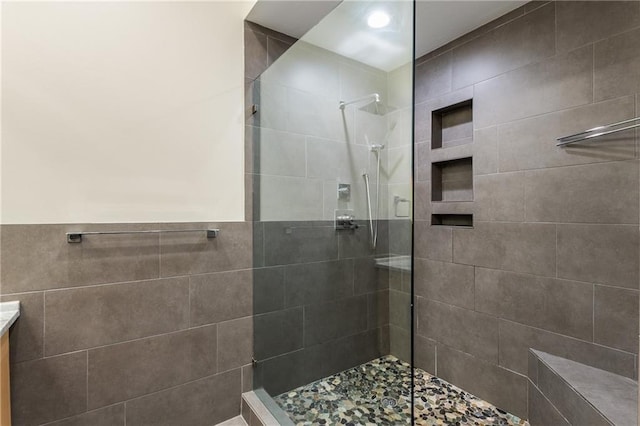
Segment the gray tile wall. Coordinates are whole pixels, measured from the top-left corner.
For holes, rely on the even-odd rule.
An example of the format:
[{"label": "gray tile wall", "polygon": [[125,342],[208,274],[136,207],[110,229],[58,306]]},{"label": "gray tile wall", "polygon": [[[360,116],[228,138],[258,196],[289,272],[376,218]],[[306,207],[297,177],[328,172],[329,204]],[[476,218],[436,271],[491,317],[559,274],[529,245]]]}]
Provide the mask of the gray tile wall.
[{"label": "gray tile wall", "polygon": [[[127,224],[93,225],[2,225],[0,300],[21,300],[21,317],[10,331],[13,419],[14,425],[39,425],[51,422],[62,425],[191,425],[214,424],[239,414],[241,389],[250,389],[247,376],[252,353],[252,252],[251,223]],[[65,233],[74,230],[204,229],[217,226],[221,231],[217,239],[209,240],[202,234],[186,233],[149,235],[87,236],[81,244],[67,244]]]},{"label": "gray tile wall", "polygon": [[[416,364],[520,416],[527,417],[527,352],[530,347],[630,377],[637,377],[638,330],[639,186],[638,136],[633,131],[563,150],[554,146],[557,137],[637,116],[640,66],[640,2],[636,1],[532,2],[419,59],[416,64],[416,155],[415,285],[417,300]],[[431,204],[430,163],[473,155],[474,182],[474,229],[455,229],[429,225],[430,214],[444,207]],[[473,97],[473,142],[468,145],[431,150],[431,111]],[[531,398],[545,398],[533,392]]]}]

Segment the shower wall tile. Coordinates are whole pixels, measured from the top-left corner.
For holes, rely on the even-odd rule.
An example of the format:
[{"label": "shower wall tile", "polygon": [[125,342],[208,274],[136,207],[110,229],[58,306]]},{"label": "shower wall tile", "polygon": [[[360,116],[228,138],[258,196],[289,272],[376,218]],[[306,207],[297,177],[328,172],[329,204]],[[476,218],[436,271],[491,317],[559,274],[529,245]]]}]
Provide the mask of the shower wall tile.
[{"label": "shower wall tile", "polygon": [[253,172],[268,175],[281,176],[306,177],[306,156],[305,137],[301,135],[268,129],[262,129],[259,134],[254,146],[254,163],[259,161],[259,168]]},{"label": "shower wall tile", "polygon": [[354,289],[354,260],[345,260],[300,264],[287,266],[285,272],[285,306],[290,307],[303,305],[316,304],[328,301],[342,299],[353,295]]},{"label": "shower wall tile", "polygon": [[[261,219],[275,218],[293,221],[303,218],[307,220],[323,220],[323,181],[319,179],[307,179],[303,177],[291,177],[259,175],[261,192],[260,215]],[[295,194],[295,200],[292,201],[292,194]]]},{"label": "shower wall tile", "polygon": [[[308,367],[309,352],[304,350],[299,350],[259,362],[258,366],[261,383],[253,383],[256,388],[263,387],[271,395],[277,395],[310,382],[312,372]],[[286,374],[281,373],[286,370]]]},{"label": "shower wall tile", "polygon": [[581,105],[591,103],[593,96],[592,80],[593,70],[593,46],[580,49],[514,70],[475,85],[474,104],[474,127],[480,128]]},{"label": "shower wall tile", "polygon": [[568,422],[549,400],[546,398],[534,384],[529,383],[528,388],[528,411],[529,421],[532,426],[557,425],[558,426],[571,426]]},{"label": "shower wall tile", "polygon": [[[394,304],[398,302],[398,298],[389,296],[392,291],[385,290],[371,293],[368,294],[368,304],[367,308],[368,314],[368,330],[376,329],[387,326],[391,323],[398,322],[397,317],[407,314],[407,324],[411,324],[411,314],[408,299],[406,305],[400,305],[396,307]],[[395,297],[397,292],[393,292]]]},{"label": "shower wall tile", "polygon": [[566,224],[558,226],[558,236],[557,240],[558,254],[557,276],[561,278],[582,281],[587,281],[633,289],[638,289],[638,279],[639,238],[637,225],[594,225]]},{"label": "shower wall tile", "polygon": [[245,77],[253,79],[257,78],[267,67],[267,39],[266,35],[245,28],[244,33],[244,55]]},{"label": "shower wall tile", "polygon": [[303,308],[300,307],[291,309],[283,310],[254,316],[254,333],[261,337],[254,340],[253,352],[256,358],[260,360],[268,358],[297,350],[303,348]]},{"label": "shower wall tile", "polygon": [[298,42],[288,50],[287,55],[283,56],[279,60],[269,67],[269,71],[262,78],[299,91],[304,91],[318,99],[318,97],[329,98],[334,101],[335,111],[339,112],[337,103],[339,99],[340,81],[338,56],[328,51],[304,42]]},{"label": "shower wall tile", "polygon": [[635,158],[635,147],[633,132],[622,132],[602,139],[601,143],[579,144],[564,148],[557,147],[553,141],[559,137],[574,134],[596,126],[620,121],[634,117],[635,110],[633,96],[626,96],[620,98],[579,107],[504,124],[498,127],[500,170],[502,172],[555,167],[630,159]]},{"label": "shower wall tile", "polygon": [[253,269],[253,314],[261,314],[284,309],[285,303],[285,284],[284,277],[285,267],[271,267],[269,268],[257,268]]},{"label": "shower wall tile", "polygon": [[474,219],[480,221],[524,222],[525,213],[525,177],[524,173],[501,173],[497,174],[475,176],[474,182],[474,202],[475,212]]},{"label": "shower wall tile", "polygon": [[399,359],[409,363],[411,359],[411,335],[410,331],[400,327],[389,325],[390,333],[390,354],[398,358]]},{"label": "shower wall tile", "polygon": [[305,307],[304,316],[304,333],[305,345],[311,346],[367,330],[367,296],[363,295],[320,304],[316,304]]},{"label": "shower wall tile", "polygon": [[216,323],[242,317],[248,316],[252,314],[253,291],[252,270],[243,270],[211,274],[195,275],[190,277],[190,327]]},{"label": "shower wall tile", "polygon": [[[217,330],[215,325],[90,350],[88,356],[88,408],[93,409],[106,406],[215,374],[217,362],[216,355]],[[162,370],[165,374],[155,374]],[[130,379],[137,376],[136,380]]]},{"label": "shower wall tile", "polygon": [[555,3],[550,3],[519,19],[506,24],[460,46],[453,50],[452,71],[453,88],[459,88],[480,82],[503,73],[543,59],[552,56],[555,52]]},{"label": "shower wall tile", "polygon": [[48,424],[48,426],[83,426],[87,425],[96,426],[125,426],[125,404],[118,404],[92,411],[63,420]]},{"label": "shower wall tile", "polygon": [[455,384],[476,395],[482,395],[484,399],[500,408],[523,418],[527,417],[527,381],[526,377],[500,367],[492,363],[488,363],[471,355],[455,350],[439,343],[437,347],[438,355],[438,376],[447,381]]},{"label": "shower wall tile", "polygon": [[[286,87],[268,79],[260,79],[258,89],[259,94],[257,98],[259,102],[259,108],[254,120],[258,119],[258,123],[261,129],[272,129],[284,131],[288,131],[288,96]],[[254,95],[254,103],[256,98]]]},{"label": "shower wall tile", "polygon": [[639,332],[637,321],[629,320],[635,317],[639,310],[639,298],[638,291],[604,286],[596,285],[594,295],[594,342],[610,347],[616,348],[630,352],[637,353],[638,349],[638,342],[634,340],[629,339],[629,336],[637,336]]},{"label": "shower wall tile", "polygon": [[536,170],[526,172],[525,194],[526,218],[527,222],[604,223],[638,224],[639,202],[639,169],[637,161],[623,161],[559,168]]},{"label": "shower wall tile", "polygon": [[404,292],[394,290],[390,290],[388,296],[389,313],[388,316],[388,323],[392,325],[409,331],[411,327],[411,295]]},{"label": "shower wall tile", "polygon": [[126,402],[126,424],[130,426],[155,425],[160,426],[171,426],[179,424],[185,426],[194,426],[211,423],[215,424],[240,414],[240,400],[241,378],[240,369],[230,371],[206,378],[130,401]]},{"label": "shower wall tile", "polygon": [[430,339],[418,335],[414,335],[414,344],[415,366],[424,370],[433,375],[436,375],[436,342]]},{"label": "shower wall tile", "polygon": [[340,56],[338,67],[339,67],[339,82],[340,88],[339,90],[340,100],[346,100],[357,99],[373,93],[378,93],[383,100],[387,100],[387,73],[377,69]]},{"label": "shower wall tile", "polygon": [[[335,97],[327,97],[322,93],[316,94],[288,88],[287,93],[287,130],[294,133],[304,134],[310,136],[332,140],[345,141],[352,140],[346,137],[352,133],[347,133],[344,129],[354,129],[354,114],[353,109],[347,108],[341,110],[338,105],[339,100]],[[317,87],[324,88],[323,82]]]},{"label": "shower wall tile", "polygon": [[559,51],[568,51],[592,42],[598,41],[640,26],[640,4],[636,1],[616,1],[612,2],[602,1],[572,1],[570,2],[557,2],[557,26],[558,30],[557,45]]},{"label": "shower wall tile", "polygon": [[428,221],[415,221],[414,226],[415,239],[414,244],[414,253],[415,257],[443,261],[452,262],[453,258],[453,229],[448,227],[438,227],[432,226]]},{"label": "shower wall tile", "polygon": [[140,282],[105,285],[47,292],[45,296],[45,355],[48,356],[175,331],[188,327],[189,287],[187,278],[176,278]]},{"label": "shower wall tile", "polygon": [[20,301],[20,321],[16,321],[10,330],[9,338],[10,340],[10,363],[16,363],[41,358],[44,356],[44,292],[15,294],[10,296],[4,296],[0,297],[0,302],[14,301],[16,300]]},{"label": "shower wall tile", "polygon": [[451,91],[452,85],[452,56],[450,52],[446,52],[441,55],[437,56],[419,64],[415,68],[415,103],[420,103]]},{"label": "shower wall tile", "polygon": [[471,310],[456,307],[442,303],[418,297],[417,310],[417,333],[423,337],[427,337],[483,359],[489,362],[498,363],[498,322],[496,318]]},{"label": "shower wall tile", "polygon": [[362,180],[362,170],[367,168],[369,156],[369,149],[365,146],[323,139],[307,137],[307,177],[312,178],[337,179],[338,178],[347,179],[352,183],[356,183],[356,177],[359,184]]},{"label": "shower wall tile", "polygon": [[38,425],[85,412],[87,408],[87,352],[78,352],[70,354],[14,364],[11,369],[11,398],[12,422],[17,425]]},{"label": "shower wall tile", "polygon": [[161,277],[208,273],[240,269],[247,269],[252,267],[252,224],[248,222],[226,222],[224,223],[203,223],[165,224],[163,229],[185,229],[220,228],[220,234],[215,239],[207,239],[204,234],[194,233],[182,233],[162,234],[160,244]]},{"label": "shower wall tile", "polygon": [[383,269],[375,268],[375,258],[371,257],[360,258],[354,259],[354,295],[369,293],[374,293],[383,290],[389,289],[390,285],[390,274],[394,272]]},{"label": "shower wall tile", "polygon": [[481,268],[475,268],[475,279],[476,310],[502,318],[589,341],[593,339],[594,322],[593,317],[594,297],[592,284],[534,276]]},{"label": "shower wall tile", "polygon": [[288,41],[284,41],[277,38],[268,37],[267,42],[267,66],[270,66],[292,46],[295,40],[291,39]]},{"label": "shower wall tile", "polygon": [[529,348],[535,349],[618,374],[632,378],[636,377],[636,356],[632,353],[627,352],[562,335],[555,333],[505,320],[499,320],[500,354],[500,365],[506,368],[525,375],[528,367],[527,354]]},{"label": "shower wall tile", "polygon": [[468,309],[474,309],[474,269],[472,266],[460,265],[447,262],[441,262],[417,258],[414,262],[415,274],[414,288],[415,294],[429,299]]},{"label": "shower wall tile", "polygon": [[[276,222],[264,222],[264,237],[270,249],[265,251],[265,265],[270,266],[319,261],[334,260],[338,258],[338,240],[335,236],[335,231],[331,222],[296,222],[294,227],[290,223]],[[307,244],[312,240],[314,244]]]},{"label": "shower wall tile", "polygon": [[546,276],[554,276],[556,268],[556,225],[549,224],[508,223],[480,222],[474,224],[474,229],[453,229],[453,262],[511,271],[536,274]]},{"label": "shower wall tile", "polygon": [[496,126],[479,129],[474,130],[473,154],[473,171],[474,175],[480,175],[496,173],[498,172],[498,155],[499,151],[498,146],[498,131]]},{"label": "shower wall tile", "polygon": [[242,318],[220,323],[217,325],[218,331],[217,354],[218,364],[217,368],[218,372],[222,372],[237,368],[246,365],[251,364],[253,351],[253,319],[249,317]]},{"label": "shower wall tile", "polygon": [[596,43],[594,55],[595,72],[594,77],[594,96],[596,101],[614,98],[640,92],[640,27]]},{"label": "shower wall tile", "polygon": [[76,224],[78,225],[3,225],[1,247],[3,255],[3,263],[1,273],[2,285],[0,290],[5,294],[107,283],[157,278],[159,274],[158,235],[109,235],[86,237],[82,244],[70,244],[66,242],[65,232],[84,230],[112,230],[116,229],[133,230],[149,229],[149,225],[141,224],[101,225],[96,224],[92,225]]}]

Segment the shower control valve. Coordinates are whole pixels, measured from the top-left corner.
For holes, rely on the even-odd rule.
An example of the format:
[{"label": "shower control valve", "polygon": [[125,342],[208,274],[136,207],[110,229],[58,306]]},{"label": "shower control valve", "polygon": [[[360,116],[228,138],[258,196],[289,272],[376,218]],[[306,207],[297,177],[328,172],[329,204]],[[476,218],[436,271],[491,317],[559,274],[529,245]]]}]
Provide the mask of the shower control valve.
[{"label": "shower control valve", "polygon": [[335,228],[338,230],[356,230],[359,226],[355,220],[355,216],[348,214],[341,215],[337,215],[335,222]]}]

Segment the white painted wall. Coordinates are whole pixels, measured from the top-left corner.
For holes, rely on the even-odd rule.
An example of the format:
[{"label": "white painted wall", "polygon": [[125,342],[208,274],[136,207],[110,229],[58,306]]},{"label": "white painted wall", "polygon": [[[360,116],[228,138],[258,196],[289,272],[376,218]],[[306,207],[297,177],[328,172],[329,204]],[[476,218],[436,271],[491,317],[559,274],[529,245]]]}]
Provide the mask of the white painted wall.
[{"label": "white painted wall", "polygon": [[221,2],[19,2],[2,4],[1,31],[2,124],[1,135],[1,223],[151,222],[162,221],[225,221],[244,220],[243,117],[243,20],[254,1]]}]

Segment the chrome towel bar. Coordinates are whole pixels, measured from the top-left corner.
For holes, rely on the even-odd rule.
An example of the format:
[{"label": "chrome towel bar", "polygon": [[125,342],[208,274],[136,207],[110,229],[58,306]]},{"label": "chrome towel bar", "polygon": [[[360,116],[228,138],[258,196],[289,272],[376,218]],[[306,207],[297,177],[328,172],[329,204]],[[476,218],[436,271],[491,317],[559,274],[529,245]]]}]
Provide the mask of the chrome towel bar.
[{"label": "chrome towel bar", "polygon": [[86,231],[70,232],[66,233],[67,243],[81,243],[84,235],[108,235],[131,234],[148,234],[171,233],[200,232],[206,232],[207,239],[215,238],[219,235],[220,229],[177,229],[173,230],[150,230],[128,231],[96,231],[84,232]]},{"label": "chrome towel bar", "polygon": [[640,117],[635,117],[637,118],[630,119],[607,125],[597,127],[578,133],[568,136],[562,137],[557,139],[557,146],[566,146],[577,142],[586,140],[631,129],[640,127]]}]

